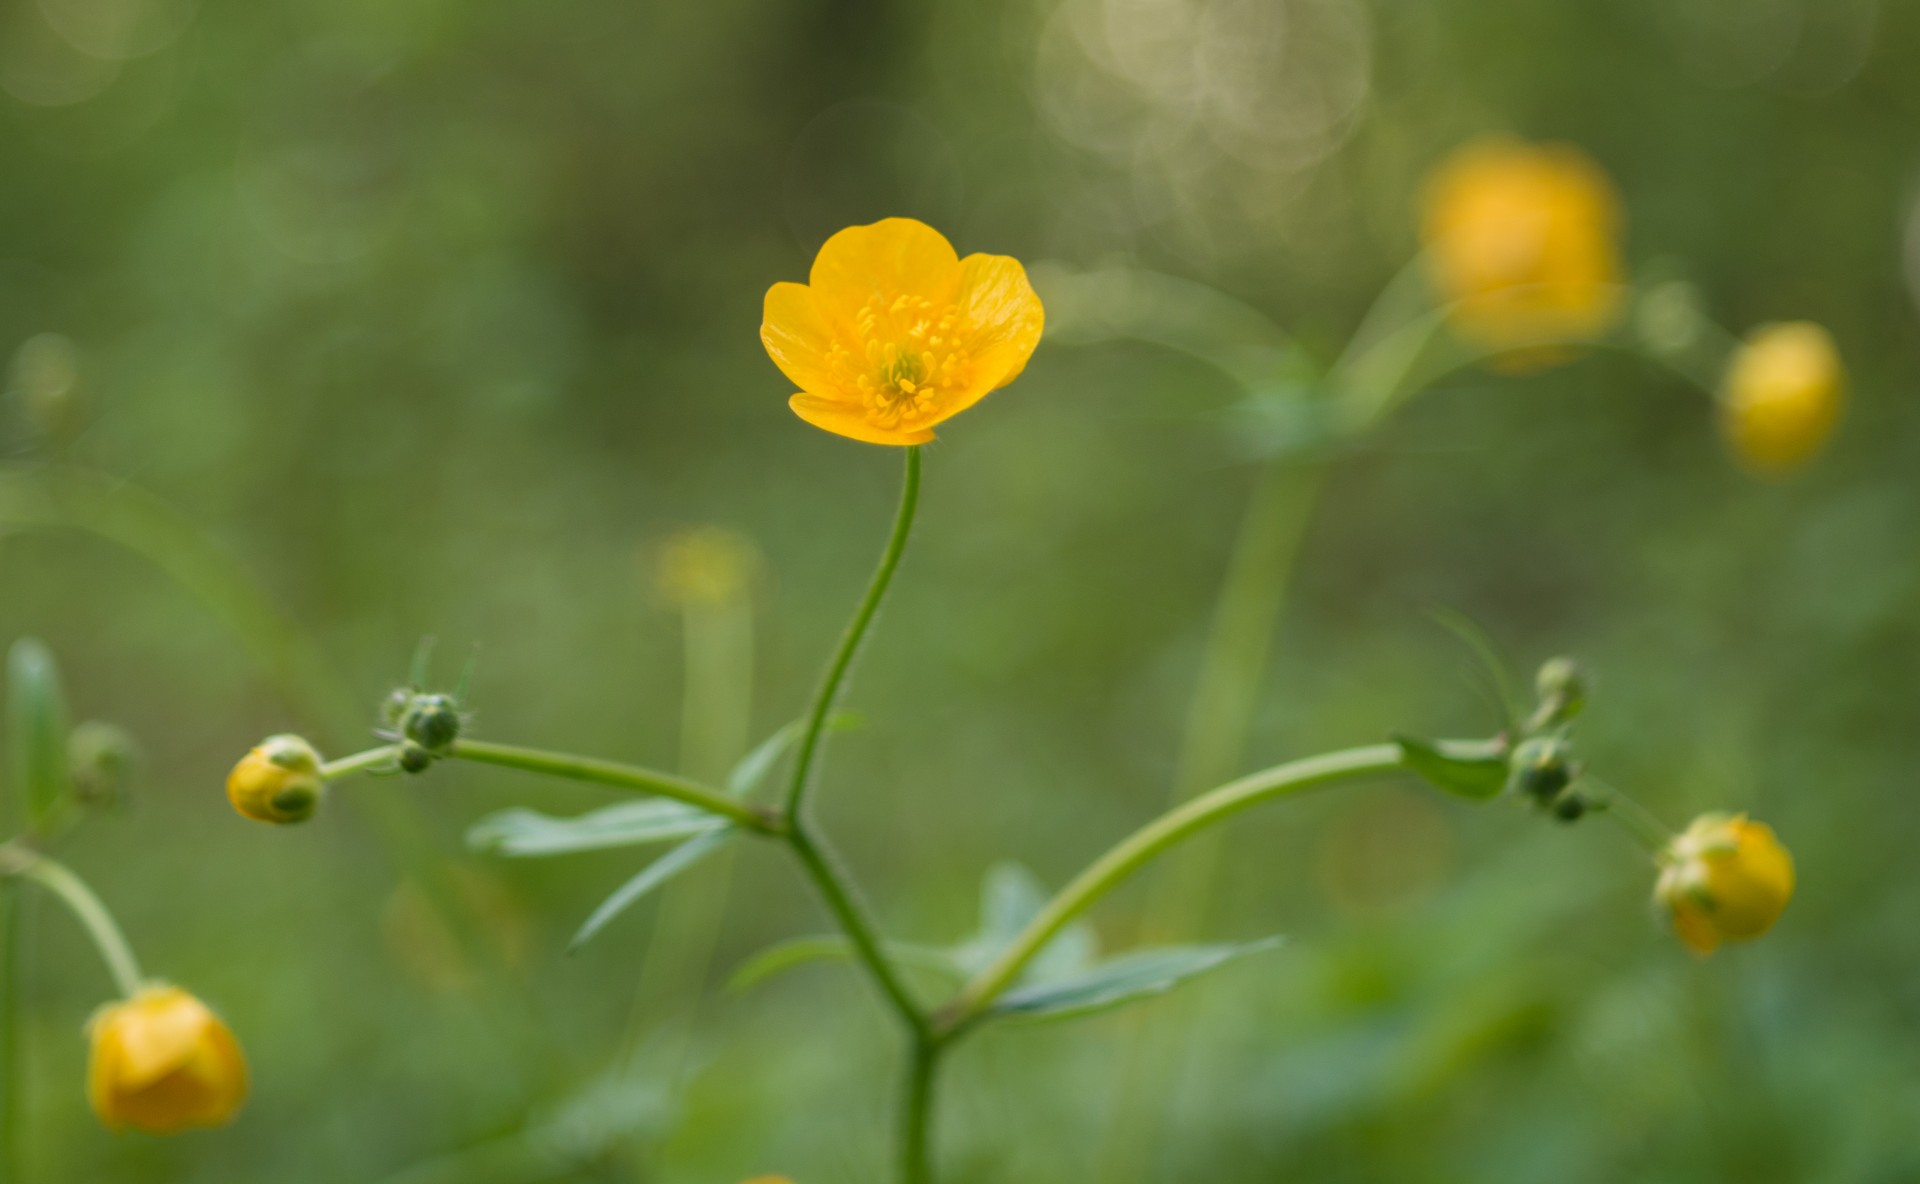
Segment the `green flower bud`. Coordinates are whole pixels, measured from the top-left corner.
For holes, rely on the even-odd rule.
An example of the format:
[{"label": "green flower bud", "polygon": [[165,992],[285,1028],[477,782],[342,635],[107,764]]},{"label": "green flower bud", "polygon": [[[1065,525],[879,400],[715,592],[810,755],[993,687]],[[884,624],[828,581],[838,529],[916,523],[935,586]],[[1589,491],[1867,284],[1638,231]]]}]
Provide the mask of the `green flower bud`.
[{"label": "green flower bud", "polygon": [[416,742],[409,740],[400,745],[397,761],[400,768],[407,773],[414,774],[424,772],[433,762],[433,754]]},{"label": "green flower bud", "polygon": [[1516,748],[1510,768],[1509,789],[1531,799],[1543,808],[1552,805],[1573,780],[1575,774],[1571,746],[1565,739],[1557,737],[1536,737],[1523,742]]},{"label": "green flower bud", "polygon": [[69,773],[76,797],[89,807],[109,807],[122,804],[126,799],[138,757],[138,749],[130,735],[120,728],[106,723],[91,721],[81,724],[72,731],[68,741]]},{"label": "green flower bud", "polygon": [[460,713],[451,698],[440,693],[414,696],[400,724],[405,738],[431,753],[443,752],[457,738],[461,728]]},{"label": "green flower bud", "polygon": [[1588,685],[1584,672],[1572,658],[1563,656],[1551,659],[1542,665],[1536,675],[1538,706],[1528,725],[1530,731],[1541,731],[1567,723],[1580,713],[1587,703]]}]

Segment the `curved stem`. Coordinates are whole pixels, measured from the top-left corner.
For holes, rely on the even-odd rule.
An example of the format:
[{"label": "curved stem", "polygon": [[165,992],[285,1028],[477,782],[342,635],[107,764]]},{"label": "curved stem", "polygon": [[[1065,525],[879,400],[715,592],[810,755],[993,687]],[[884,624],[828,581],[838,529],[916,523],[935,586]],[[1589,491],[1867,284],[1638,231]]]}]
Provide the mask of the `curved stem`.
[{"label": "curved stem", "polygon": [[819,754],[824,729],[860,645],[873,620],[903,554],[917,508],[921,471],[920,446],[907,447],[905,473],[900,503],[893,529],[868,589],[846,631],[818,689],[797,747],[793,773],[786,797],[787,815],[797,818],[803,808],[813,769]]},{"label": "curved stem", "polygon": [[979,972],[942,1015],[939,1030],[953,1032],[973,1021],[1010,985],[1052,937],[1128,876],[1183,839],[1260,802],[1339,781],[1391,772],[1404,766],[1399,746],[1382,744],[1329,753],[1276,766],[1216,788],[1160,816],[1111,848],[1051,899],[1043,909],[988,967]]},{"label": "curved stem", "polygon": [[671,798],[729,818],[750,829],[767,834],[781,833],[781,824],[765,812],[691,780],[655,770],[577,755],[459,738],[450,746],[447,756],[556,777],[589,782]]},{"label": "curved stem", "polygon": [[46,856],[14,846],[8,852],[10,865],[5,873],[32,879],[60,899],[80,922],[98,949],[122,995],[130,998],[139,991],[145,979],[135,955],[112,916],[88,884],[64,865]]}]

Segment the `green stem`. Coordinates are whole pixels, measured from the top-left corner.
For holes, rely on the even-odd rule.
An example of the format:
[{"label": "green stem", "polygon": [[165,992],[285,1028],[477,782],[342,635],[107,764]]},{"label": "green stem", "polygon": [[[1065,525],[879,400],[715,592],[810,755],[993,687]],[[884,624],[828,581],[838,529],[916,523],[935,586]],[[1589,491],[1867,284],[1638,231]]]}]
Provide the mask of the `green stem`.
[{"label": "green stem", "polygon": [[23,984],[21,928],[25,908],[16,884],[0,884],[0,1184],[22,1184],[25,1178],[21,1165],[20,1133],[26,1075],[21,1038],[22,988]]},{"label": "green stem", "polygon": [[924,1040],[930,1032],[925,1010],[908,989],[894,964],[885,954],[879,930],[835,856],[803,817],[791,817],[785,838],[851,942],[856,956],[872,977],[916,1041]]},{"label": "green stem", "polygon": [[899,507],[891,535],[865,595],[849,625],[817,691],[797,748],[793,773],[785,801],[788,815],[797,819],[803,809],[813,770],[820,750],[824,729],[861,643],[874,618],[901,559],[916,512],[921,478],[921,447],[914,445],[906,448],[905,474]]},{"label": "green stem", "polygon": [[319,770],[320,779],[329,782],[357,774],[387,763],[395,759],[399,750],[399,744],[381,746],[322,764]]},{"label": "green stem", "polygon": [[1051,899],[1043,909],[988,967],[967,984],[942,1016],[940,1031],[953,1032],[972,1022],[1013,982],[1050,939],[1127,877],[1181,840],[1260,802],[1337,782],[1390,772],[1404,767],[1401,749],[1395,744],[1382,744],[1334,752],[1283,764],[1220,786],[1160,816],[1107,851]]},{"label": "green stem", "polygon": [[923,1038],[915,1041],[908,1069],[901,1109],[900,1161],[900,1179],[903,1184],[928,1184],[933,1179],[932,1158],[933,1107],[939,1064],[945,1045],[938,1040]]},{"label": "green stem", "polygon": [[94,942],[122,995],[130,998],[140,990],[145,980],[135,955],[111,914],[86,882],[62,864],[42,854],[14,846],[8,848],[6,874],[32,879],[60,899],[70,910]]},{"label": "green stem", "polygon": [[752,830],[767,834],[781,834],[781,824],[769,814],[698,783],[667,773],[611,761],[563,753],[459,738],[450,746],[447,756],[566,779],[590,782],[675,799],[730,819]]}]

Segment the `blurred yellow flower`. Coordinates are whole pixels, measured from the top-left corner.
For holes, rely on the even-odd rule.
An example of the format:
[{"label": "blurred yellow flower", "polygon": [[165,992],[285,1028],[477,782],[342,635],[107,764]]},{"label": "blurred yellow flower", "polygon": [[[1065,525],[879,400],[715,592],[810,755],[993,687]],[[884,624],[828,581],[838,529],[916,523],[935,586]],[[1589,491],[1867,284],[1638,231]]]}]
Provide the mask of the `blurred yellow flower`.
[{"label": "blurred yellow flower", "polygon": [[127,1000],[102,1007],[88,1023],[92,1044],[88,1088],[91,1105],[103,1123],[113,1130],[129,1127],[157,1134],[224,1124],[236,1113],[248,1092],[248,1071],[239,1046],[228,1027],[196,997],[174,986],[149,986]]},{"label": "blurred yellow flower", "polygon": [[933,439],[932,428],[1017,378],[1040,340],[1045,314],[1020,262],[1009,257],[975,254],[961,260],[943,235],[915,219],[892,218],[836,232],[818,251],[807,284],[782,282],[766,293],[761,338],[773,361],[801,390],[789,400],[794,413],[815,426],[857,440],[886,445],[913,445]]},{"label": "blurred yellow flower", "polygon": [[248,818],[271,823],[294,823],[310,817],[318,805],[324,785],[319,775],[320,756],[301,736],[279,735],[267,739],[247,753],[231,771],[226,782],[229,799],[237,811]]},{"label": "blurred yellow flower", "polygon": [[1655,897],[1669,910],[1675,931],[1685,944],[1704,957],[1724,941],[1758,937],[1772,926],[1792,896],[1795,879],[1793,860],[1769,826],[1748,820],[1745,815],[1703,814],[1668,846]]},{"label": "blurred yellow flower", "polygon": [[670,604],[684,608],[718,605],[743,598],[760,567],[760,552],[748,538],[721,527],[706,526],[687,529],[669,538],[660,553],[656,583],[663,598]]},{"label": "blurred yellow flower", "polygon": [[[1621,218],[1617,196],[1606,173],[1579,148],[1562,144],[1531,144],[1505,135],[1479,138],[1455,150],[1428,176],[1423,201],[1423,238],[1430,268],[1457,333],[1489,348],[1516,348],[1597,336],[1611,326],[1621,306],[1618,242]],[[1520,354],[1521,360],[1556,360],[1536,350]]]},{"label": "blurred yellow flower", "polygon": [[1769,476],[1783,475],[1808,463],[1832,434],[1845,399],[1845,370],[1830,334],[1821,326],[1807,321],[1763,325],[1753,331],[1732,355],[1721,391],[1720,405],[1723,432],[1737,460],[1752,473]]}]

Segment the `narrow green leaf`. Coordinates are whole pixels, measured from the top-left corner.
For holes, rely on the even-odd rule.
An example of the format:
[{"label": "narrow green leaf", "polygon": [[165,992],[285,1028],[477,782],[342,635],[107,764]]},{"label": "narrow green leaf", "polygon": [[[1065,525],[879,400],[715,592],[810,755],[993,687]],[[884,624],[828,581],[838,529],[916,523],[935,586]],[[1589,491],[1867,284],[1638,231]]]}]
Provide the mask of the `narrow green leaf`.
[{"label": "narrow green leaf", "polygon": [[[762,951],[744,963],[730,976],[725,989],[731,993],[741,992],[791,968],[811,962],[832,959],[850,959],[855,956],[851,941],[843,934],[804,936],[779,943]],[[900,964],[937,972],[958,981],[966,973],[945,950],[907,943],[891,942],[886,945],[887,956]]]},{"label": "narrow green leaf", "polygon": [[1052,1020],[1078,1017],[1164,993],[1189,980],[1239,958],[1277,947],[1284,939],[1272,938],[1253,942],[1157,947],[1130,952],[1093,966],[1077,975],[1018,988],[1000,997],[987,1012],[988,1016],[1034,1020]]},{"label": "narrow green leaf", "polygon": [[1394,735],[1393,740],[1400,748],[1408,767],[1442,790],[1472,800],[1486,800],[1496,796],[1505,788],[1509,773],[1509,758],[1506,745],[1498,740],[1479,742],[1430,742],[1406,735]]},{"label": "narrow green leaf", "polygon": [[[1042,910],[1050,897],[1045,887],[1027,868],[1015,862],[1005,860],[990,867],[982,881],[979,930],[949,951],[954,962],[974,974],[990,964]],[[1034,959],[1023,977],[1025,981],[1042,981],[1084,971],[1097,954],[1098,940],[1090,924],[1076,922],[1051,939]]]},{"label": "narrow green leaf", "polygon": [[560,818],[523,808],[505,810],[480,819],[467,831],[468,846],[477,851],[516,857],[548,856],[686,839],[728,826],[726,819],[677,801],[657,799],[623,803],[572,818]]},{"label": "narrow green leaf", "polygon": [[575,952],[589,941],[615,917],[651,892],[723,846],[735,834],[730,826],[702,834],[677,846],[648,865],[614,892],[595,909],[569,943],[568,953]]},{"label": "narrow green leaf", "polygon": [[[797,743],[804,727],[804,720],[794,720],[781,727],[739,761],[730,772],[725,783],[726,790],[732,796],[743,797],[752,793],[764,783],[773,770]],[[825,727],[831,732],[853,730],[864,722],[863,717],[854,712],[838,712],[829,718]]]},{"label": "narrow green leaf", "polygon": [[32,638],[22,638],[12,646],[7,660],[8,732],[13,755],[14,793],[21,795],[28,818],[40,821],[70,789],[68,754],[69,718],[57,666],[47,646]]}]

